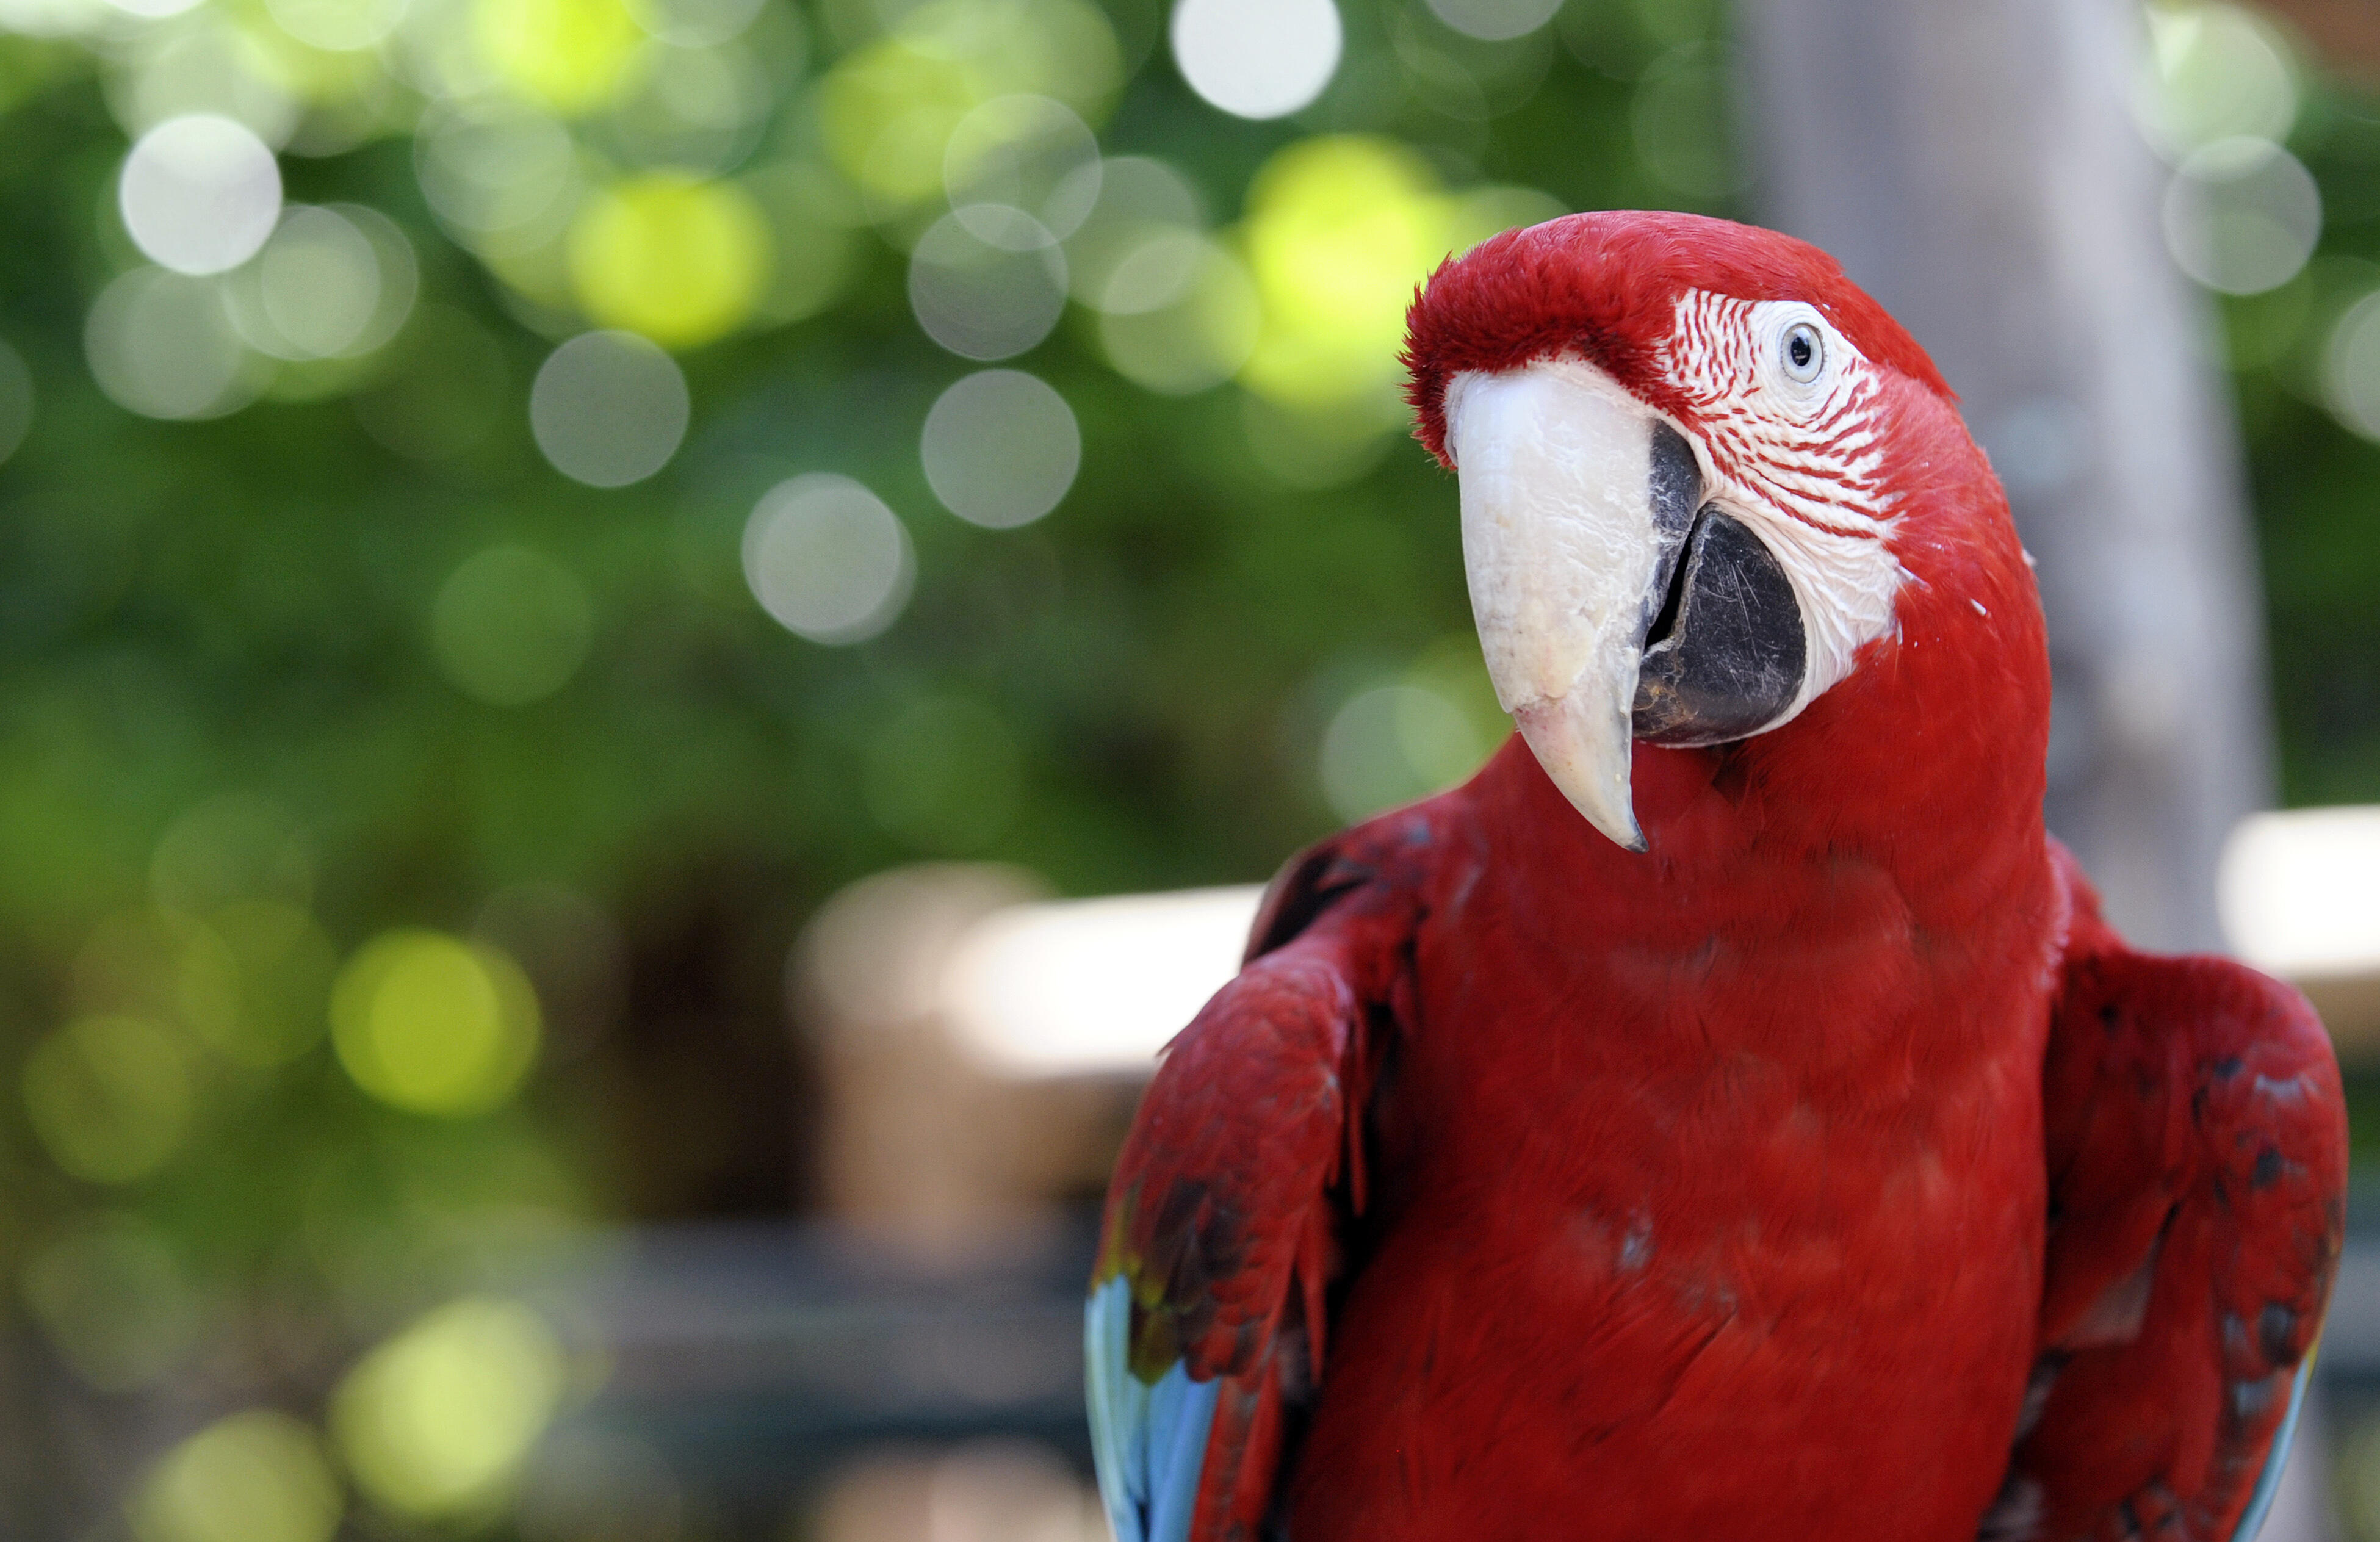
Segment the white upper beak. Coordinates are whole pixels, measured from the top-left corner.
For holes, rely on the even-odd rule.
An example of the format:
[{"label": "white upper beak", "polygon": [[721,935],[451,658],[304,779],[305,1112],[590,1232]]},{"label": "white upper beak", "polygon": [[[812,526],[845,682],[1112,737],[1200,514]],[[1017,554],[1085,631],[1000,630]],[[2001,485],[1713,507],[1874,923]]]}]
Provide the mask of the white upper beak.
[{"label": "white upper beak", "polygon": [[1459,474],[1462,530],[1469,590],[1488,669],[1499,697],[1550,779],[1595,827],[1628,850],[1646,849],[1631,801],[1632,709],[1664,540],[1652,504],[1652,412],[1600,371],[1579,360],[1547,360],[1502,374],[1464,373],[1451,382],[1446,398],[1447,440]]}]

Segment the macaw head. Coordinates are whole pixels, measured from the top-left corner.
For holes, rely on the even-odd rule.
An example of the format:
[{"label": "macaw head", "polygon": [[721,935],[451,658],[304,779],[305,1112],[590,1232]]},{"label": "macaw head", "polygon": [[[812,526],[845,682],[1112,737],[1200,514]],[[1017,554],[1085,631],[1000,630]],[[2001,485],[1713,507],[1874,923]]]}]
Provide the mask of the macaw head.
[{"label": "macaw head", "polygon": [[[1406,360],[1420,439],[1458,477],[1467,579],[1483,650],[1498,696],[1550,779],[1590,822],[1622,847],[1646,850],[1631,792],[1639,746],[1711,747],[1777,734],[1861,674],[1908,684],[1886,655],[1917,641],[1977,654],[2040,646],[2037,606],[1998,482],[1959,420],[1950,390],[1911,336],[1815,247],[1768,231],[1684,213],[1580,213],[1500,236],[1439,267],[1410,309]],[[1993,632],[1992,607],[2023,612]]]}]

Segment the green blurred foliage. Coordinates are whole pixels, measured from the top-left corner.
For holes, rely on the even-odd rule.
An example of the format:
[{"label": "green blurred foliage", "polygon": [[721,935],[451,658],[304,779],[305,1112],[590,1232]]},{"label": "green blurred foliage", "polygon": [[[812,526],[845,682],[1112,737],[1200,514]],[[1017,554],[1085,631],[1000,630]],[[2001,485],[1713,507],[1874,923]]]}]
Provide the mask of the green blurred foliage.
[{"label": "green blurred foliage", "polygon": [[[1468,634],[1451,482],[1400,431],[1392,398],[1396,310],[1438,255],[1513,222],[1597,204],[1733,207],[1714,12],[1684,0],[1575,0],[1555,25],[1495,44],[1457,34],[1417,2],[1347,6],[1345,57],[1323,98],[1287,120],[1242,122],[1200,103],[1167,59],[1155,0],[1091,12],[829,4],[608,8],[605,0],[421,1],[376,43],[335,52],[298,41],[367,34],[404,8],[334,0],[217,1],[150,20],[79,0],[10,0],[0,19],[0,445],[30,382],[31,426],[0,479],[0,1281],[64,1366],[96,1394],[281,1402],[314,1422],[212,1426],[156,1468],[133,1510],[144,1537],[207,1536],[225,1514],[270,1515],[291,1538],[320,1535],[324,1445],[374,1510],[439,1526],[505,1479],[405,1421],[492,1351],[438,1348],[442,1308],[608,1218],[779,1211],[803,1203],[808,1068],[783,1018],[783,960],[802,917],[841,885],[891,863],[945,856],[1014,861],[1080,893],[1251,880],[1338,821],[1321,764],[1341,706],[1375,694],[1334,740],[1355,799],[1410,797],[1466,771],[1500,731]],[[1079,425],[1080,470],[1053,512],[1018,528],[978,528],[938,504],[919,460],[927,409],[977,363],[937,346],[911,310],[907,249],[944,209],[942,139],[985,93],[1025,87],[1078,112],[1108,157],[1155,157],[1151,196],[1183,202],[1190,287],[1101,315],[1087,277],[1045,340],[1004,362],[1055,387]],[[172,106],[225,107],[277,131],[286,200],[350,212],[218,278],[140,280],[304,335],[356,330],[287,306],[335,294],[337,243],[409,247],[419,296],[384,343],[276,362],[250,346],[196,421],[138,415],[99,300],[145,261],[117,209],[127,146]],[[906,529],[914,589],[881,634],[841,647],[804,640],[757,602],[743,565],[747,520],[770,488],[816,471],[864,483]],[[639,330],[676,353],[689,407],[686,438],[659,474],[612,488],[573,481],[540,453],[529,392],[555,344],[592,324]],[[499,164],[560,167],[578,213],[502,230]],[[564,1395],[550,1345],[499,1302],[474,1331],[541,1366],[532,1423]],[[1057,42],[949,66],[947,38],[990,18]],[[579,446],[598,457],[651,427],[638,407]],[[728,34],[663,57],[640,27],[700,30]],[[1252,179],[1296,146],[1269,184],[1272,222],[1246,227]],[[932,141],[885,160],[883,119]],[[1257,346],[1270,395],[1227,382]]]}]

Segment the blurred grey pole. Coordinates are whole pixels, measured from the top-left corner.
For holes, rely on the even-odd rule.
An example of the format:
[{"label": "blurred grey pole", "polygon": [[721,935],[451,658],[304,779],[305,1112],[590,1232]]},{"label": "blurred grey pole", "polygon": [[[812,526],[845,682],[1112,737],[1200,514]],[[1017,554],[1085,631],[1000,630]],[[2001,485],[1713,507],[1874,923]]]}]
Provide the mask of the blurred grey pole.
[{"label": "blurred grey pole", "polygon": [[[2102,888],[2113,920],[2141,944],[2175,950],[2221,947],[2212,890],[2221,843],[2235,820],[2270,801],[2272,761],[2259,580],[2247,519],[2236,424],[2214,358],[2212,309],[2167,258],[2159,216],[2167,173],[2133,126],[2127,100],[2145,40],[2132,0],[1738,0],[1736,21],[1750,96],[1746,124],[1765,221],[1827,249],[1932,352],[2007,486],[2021,532],[2037,562],[2057,680],[2046,816]],[[2318,1416],[2300,1442],[2263,1542],[2317,1542],[2330,1535]]]},{"label": "blurred grey pole", "polygon": [[2212,309],[2167,258],[2159,216],[2167,174],[2131,123],[2127,98],[2144,39],[2131,0],[1739,0],[1736,23],[1752,98],[1747,121],[1764,221],[1825,247],[1932,352],[2007,485],[2022,536],[2036,559],[2058,681],[2046,816],[2102,888],[2113,920],[2141,944],[2171,950],[2220,947],[2212,881],[2221,843],[2235,820],[2270,801],[2272,779],[2259,583],[2245,511],[2236,427],[2214,357]]}]

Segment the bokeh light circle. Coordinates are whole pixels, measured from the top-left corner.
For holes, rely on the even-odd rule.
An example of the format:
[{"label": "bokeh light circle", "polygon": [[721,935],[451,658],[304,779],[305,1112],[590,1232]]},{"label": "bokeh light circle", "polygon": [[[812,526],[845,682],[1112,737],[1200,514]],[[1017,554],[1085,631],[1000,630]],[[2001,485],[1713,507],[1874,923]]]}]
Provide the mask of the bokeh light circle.
[{"label": "bokeh light circle", "polygon": [[280,212],[282,190],[278,164],[272,151],[250,128],[225,116],[195,113],[162,123],[142,136],[128,155],[119,182],[119,204],[126,228],[142,252],[164,268],[189,274],[209,274],[230,270],[255,254],[273,230]]},{"label": "bokeh light circle", "polygon": [[379,285],[376,303],[371,317],[340,357],[356,357],[374,351],[391,342],[409,320],[419,292],[419,265],[409,238],[395,221],[374,208],[344,201],[322,206],[322,211],[346,221],[363,235],[373,249]]},{"label": "bokeh light circle", "polygon": [[498,949],[427,930],[401,929],[384,934],[358,951],[340,973],[330,998],[333,1043],[340,1063],[361,1089],[378,1100],[408,1112],[452,1118],[486,1112],[506,1102],[534,1062],[540,1029],[538,1003],[528,981],[515,964]]},{"label": "bokeh light circle", "polygon": [[251,401],[261,380],[212,280],[144,267],[124,274],[104,289],[93,304],[85,326],[86,355],[95,381],[110,398],[131,412],[156,419],[187,419],[219,416]]},{"label": "bokeh light circle", "polygon": [[922,329],[939,345],[963,357],[989,362],[1027,351],[1047,337],[1063,311],[1067,295],[1065,263],[1062,250],[1045,226],[1021,210],[982,204],[943,217],[928,229],[913,251],[907,285],[912,308]]},{"label": "bokeh light circle", "polygon": [[514,1478],[552,1420],[565,1389],[566,1367],[561,1344],[542,1318],[519,1302],[477,1296],[455,1302],[424,1317],[367,1355],[339,1385],[332,1400],[331,1425],[350,1472],[376,1505],[402,1515],[429,1518],[470,1516],[483,1510]]},{"label": "bokeh light circle", "polygon": [[572,285],[588,316],[607,326],[631,330],[667,346],[689,347],[722,335],[748,320],[770,278],[769,222],[750,194],[731,182],[707,182],[672,171],[630,179],[597,194],[579,213],[569,235],[568,256]]},{"label": "bokeh light circle", "polygon": [[2380,291],[2366,295],[2345,311],[2334,325],[2324,352],[2323,386],[2326,405],[2340,423],[2365,439],[2380,442]]},{"label": "bokeh light circle", "polygon": [[2252,295],[2274,289],[2296,276],[2312,255],[2322,228],[2322,199],[2313,176],[2293,154],[2270,141],[2247,137],[2218,140],[2189,154],[2170,180],[2163,207],[2163,226],[2169,252],[2178,265],[2199,284],[2227,294]]},{"label": "bokeh light circle", "polygon": [[1092,301],[1095,309],[1111,315],[1136,315],[1155,310],[1179,301],[1197,282],[1212,243],[1201,234],[1188,230],[1159,230],[1123,253],[1111,266],[1107,283]]},{"label": "bokeh light circle", "polygon": [[2279,142],[2287,138],[2298,116],[2301,92],[2289,45],[2270,21],[2241,6],[2220,3],[2143,6],[2150,42],[2132,91],[2135,115],[2153,144],[2175,160],[2224,138],[2251,137]]},{"label": "bokeh light circle", "polygon": [[1117,157],[1076,175],[1097,181],[1097,196],[1084,223],[1066,241],[1071,293],[1075,299],[1097,308],[1102,304],[1117,265],[1156,236],[1200,232],[1206,224],[1198,197],[1184,175],[1166,163],[1147,157]]},{"label": "bokeh light circle", "polygon": [[1076,113],[1051,98],[1030,93],[995,98],[972,111],[953,128],[945,151],[945,188],[957,217],[981,238],[997,243],[1007,239],[1003,216],[1008,209],[1022,209],[1034,216],[1051,236],[1062,239],[1077,230],[1099,199],[1101,164],[1096,137]]},{"label": "bokeh light circle", "polygon": [[605,104],[627,76],[646,35],[623,0],[473,0],[468,12],[478,53],[516,92],[555,112],[572,116]]},{"label": "bokeh light circle", "polygon": [[628,0],[630,12],[644,30],[665,42],[686,49],[711,48],[730,42],[747,31],[761,11],[763,0]]},{"label": "bokeh light circle", "polygon": [[1202,99],[1228,114],[1253,120],[1274,119],[1299,111],[1319,97],[1336,70],[1343,46],[1342,25],[1333,0],[1177,0],[1169,31],[1175,62],[1184,79]]},{"label": "bokeh light circle", "polygon": [[[1369,401],[1386,426],[1404,417],[1395,399],[1405,312],[1417,284],[1445,257],[1513,224],[1556,211],[1549,199],[1522,188],[1486,188],[1450,198],[1427,160],[1408,144],[1383,136],[1344,134],[1301,139],[1274,154],[1250,182],[1236,252],[1244,256],[1260,298],[1262,333],[1237,375],[1241,383],[1276,402],[1312,409]],[[1139,368],[1122,345],[1138,331],[1112,314],[1102,330],[1118,368],[1139,378]],[[1210,251],[1207,269],[1220,280],[1232,253]],[[1174,265],[1149,256],[1160,277]],[[1129,290],[1121,267],[1111,290]],[[1163,356],[1150,353],[1147,361],[1162,369]]]},{"label": "bokeh light circle", "polygon": [[593,607],[584,587],[566,567],[536,551],[515,545],[500,545],[478,553],[459,565],[439,590],[431,612],[431,641],[443,673],[463,693],[492,706],[519,706],[548,698],[568,683],[583,662],[593,632]]},{"label": "bokeh light circle", "polygon": [[540,369],[530,394],[530,419],[536,443],[556,469],[574,480],[598,488],[617,488],[650,478],[666,465],[683,440],[690,417],[690,399],[682,370],[659,346],[636,333],[613,330],[586,333],[557,346]]},{"label": "bokeh light circle", "polygon": [[419,277],[408,242],[386,217],[358,206],[317,207],[292,205],[255,260],[220,281],[227,313],[244,343],[262,354],[290,361],[355,357],[370,351],[393,334],[411,308]]},{"label": "bokeh light circle", "polygon": [[266,7],[276,23],[292,37],[310,46],[332,52],[346,52],[369,48],[385,39],[405,17],[409,0],[265,0]]},{"label": "bokeh light circle", "polygon": [[1439,691],[1416,684],[1397,684],[1362,692],[1349,699],[1334,715],[1324,735],[1318,771],[1327,800],[1338,817],[1352,821],[1439,789],[1475,770],[1486,748],[1461,706]]},{"label": "bokeh light circle", "polygon": [[634,165],[674,170],[691,178],[722,172],[742,161],[759,141],[774,102],[774,87],[768,71],[748,49],[739,46],[682,47],[656,40],[641,49],[633,91],[607,115],[603,137]]},{"label": "bokeh light circle", "polygon": [[72,40],[104,30],[110,19],[106,0],[0,0],[0,29],[22,37],[41,39],[55,38]]},{"label": "bokeh light circle", "polygon": [[181,25],[128,30],[120,68],[105,80],[111,109],[128,135],[136,138],[173,119],[191,115],[218,115],[246,127],[266,144],[278,148],[289,139],[303,112],[285,65],[262,30],[242,26],[218,8],[211,8]]},{"label": "bokeh light circle", "polygon": [[309,1427],[278,1410],[255,1409],[221,1418],[175,1447],[140,1485],[129,1511],[137,1542],[328,1542],[339,1526],[346,1501],[318,1438]]},{"label": "bokeh light circle", "polygon": [[550,237],[566,213],[578,172],[577,148],[568,131],[553,118],[526,104],[504,98],[432,103],[417,128],[414,142],[417,178],[431,211],[480,249],[496,253]]},{"label": "bokeh light circle", "polygon": [[1011,370],[988,370],[965,377],[944,391],[929,412],[921,436],[921,463],[929,486],[945,506],[962,518],[987,528],[1004,528],[1028,524],[1051,511],[1070,490],[1081,464],[1081,434],[1074,413],[1059,392],[1031,374]]},{"label": "bokeh light circle", "polygon": [[1109,286],[1111,298],[1126,297],[1144,309],[1101,314],[1098,332],[1109,363],[1119,374],[1149,390],[1167,395],[1187,395],[1209,388],[1229,379],[1249,363],[1260,342],[1265,318],[1257,286],[1245,266],[1228,250],[1206,237],[1193,237],[1186,273],[1178,235],[1158,237],[1117,266]]},{"label": "bokeh light circle", "polygon": [[885,630],[905,607],[914,580],[914,554],[906,529],[890,508],[867,487],[844,476],[815,472],[780,483],[760,498],[747,521],[742,543],[743,566],[749,589],[766,611],[786,628],[812,641],[836,645],[860,642]]}]

